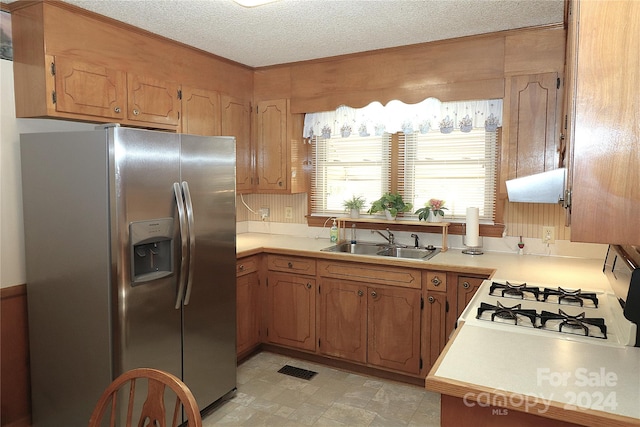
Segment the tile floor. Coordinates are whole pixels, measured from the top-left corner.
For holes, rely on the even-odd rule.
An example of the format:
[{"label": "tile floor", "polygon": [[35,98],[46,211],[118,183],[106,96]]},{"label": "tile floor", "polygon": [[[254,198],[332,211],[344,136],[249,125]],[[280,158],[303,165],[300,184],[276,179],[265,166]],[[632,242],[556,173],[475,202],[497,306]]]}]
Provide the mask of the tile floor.
[{"label": "tile floor", "polygon": [[[220,426],[349,426],[440,426],[440,395],[420,387],[347,372],[305,361],[267,352],[261,352],[239,366],[237,376],[238,389],[236,396],[203,419],[203,427]],[[301,379],[276,372],[286,364],[319,373],[310,380]]]}]

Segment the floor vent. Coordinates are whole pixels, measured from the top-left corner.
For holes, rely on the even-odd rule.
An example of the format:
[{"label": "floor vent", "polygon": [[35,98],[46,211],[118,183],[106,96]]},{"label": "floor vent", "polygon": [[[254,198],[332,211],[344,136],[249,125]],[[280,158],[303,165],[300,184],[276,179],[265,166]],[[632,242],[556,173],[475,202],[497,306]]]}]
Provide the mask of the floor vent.
[{"label": "floor vent", "polygon": [[312,371],[292,366],[288,365],[285,365],[277,372],[281,373],[298,378],[309,380],[315,376],[317,372]]}]

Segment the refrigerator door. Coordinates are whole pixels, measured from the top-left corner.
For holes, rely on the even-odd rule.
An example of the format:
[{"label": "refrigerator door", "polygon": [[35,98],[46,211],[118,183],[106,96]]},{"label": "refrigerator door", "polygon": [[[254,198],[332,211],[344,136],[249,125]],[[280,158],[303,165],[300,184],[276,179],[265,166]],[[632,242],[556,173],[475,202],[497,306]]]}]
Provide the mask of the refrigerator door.
[{"label": "refrigerator door", "polygon": [[181,305],[176,306],[180,259],[181,255],[178,217],[176,199],[173,194],[173,185],[180,180],[180,143],[178,135],[168,133],[122,128],[107,129],[110,139],[112,160],[111,164],[112,256],[114,267],[112,288],[114,304],[114,377],[130,369],[138,367],[151,367],[167,371],[181,378]]},{"label": "refrigerator door", "polygon": [[236,233],[235,214],[235,141],[233,137],[204,137],[188,135],[182,135],[181,179],[186,201],[186,209],[190,217],[190,264],[188,272],[188,283],[183,310],[183,348],[184,372],[183,379],[193,393],[201,410],[236,388],[235,315],[235,237]]}]

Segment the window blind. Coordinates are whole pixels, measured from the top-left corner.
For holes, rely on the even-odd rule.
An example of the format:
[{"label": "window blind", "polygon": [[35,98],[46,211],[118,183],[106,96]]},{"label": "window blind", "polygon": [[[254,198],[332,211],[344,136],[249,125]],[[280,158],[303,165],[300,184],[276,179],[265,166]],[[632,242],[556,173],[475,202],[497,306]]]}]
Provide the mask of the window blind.
[{"label": "window blind", "polygon": [[423,207],[428,200],[433,198],[445,200],[446,216],[452,219],[465,219],[467,207],[478,207],[481,219],[493,220],[495,209],[495,196],[498,131],[489,132],[482,128],[475,128],[468,132],[455,131],[449,134],[433,131],[423,134],[415,133],[399,135],[400,143],[405,149],[404,164],[405,198],[413,203],[415,208]]},{"label": "window blind", "polygon": [[312,186],[310,201],[312,215],[328,215],[332,216],[344,213],[343,201],[349,199],[353,196],[360,196],[365,198],[367,207],[373,201],[389,190],[390,172],[390,157],[391,135],[386,133],[380,136],[355,137],[343,138],[339,136],[328,138],[317,136],[312,139],[314,156],[313,157]]}]

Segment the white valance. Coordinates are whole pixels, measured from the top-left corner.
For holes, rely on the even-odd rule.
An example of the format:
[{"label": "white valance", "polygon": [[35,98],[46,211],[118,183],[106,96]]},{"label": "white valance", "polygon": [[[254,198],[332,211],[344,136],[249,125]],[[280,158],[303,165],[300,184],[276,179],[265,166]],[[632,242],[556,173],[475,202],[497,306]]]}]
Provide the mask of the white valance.
[{"label": "white valance", "polygon": [[378,102],[374,102],[363,108],[353,108],[346,106],[342,106],[333,111],[305,114],[304,137],[321,136],[327,138],[333,136],[347,137],[352,135],[359,136],[380,135],[385,132],[390,133],[402,132],[407,133],[425,133],[438,130],[443,133],[451,133],[454,129],[467,132],[474,128],[484,128],[488,131],[494,131],[502,124],[502,99],[449,102],[441,102],[433,97],[416,104],[406,104],[396,100],[390,102],[384,106]]}]

